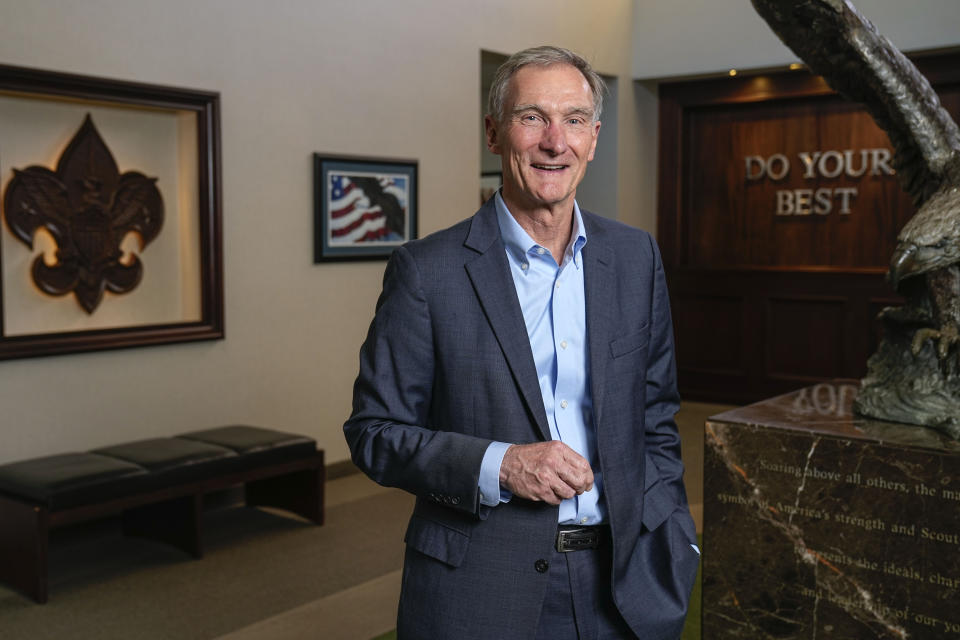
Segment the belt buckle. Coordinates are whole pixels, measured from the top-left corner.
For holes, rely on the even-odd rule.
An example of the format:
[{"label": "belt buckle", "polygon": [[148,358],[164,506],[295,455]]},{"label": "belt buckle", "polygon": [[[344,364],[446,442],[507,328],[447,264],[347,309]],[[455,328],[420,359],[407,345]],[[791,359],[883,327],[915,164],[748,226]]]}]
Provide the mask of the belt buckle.
[{"label": "belt buckle", "polygon": [[556,550],[563,553],[588,549],[597,549],[599,546],[599,535],[596,529],[590,528],[577,528],[573,529],[559,529],[557,535],[555,546]]}]

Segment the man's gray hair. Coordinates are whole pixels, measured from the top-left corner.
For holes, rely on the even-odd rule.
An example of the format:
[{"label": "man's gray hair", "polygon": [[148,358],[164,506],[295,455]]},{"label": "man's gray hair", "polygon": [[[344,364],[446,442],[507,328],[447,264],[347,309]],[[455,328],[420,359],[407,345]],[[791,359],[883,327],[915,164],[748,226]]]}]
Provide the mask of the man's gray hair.
[{"label": "man's gray hair", "polygon": [[598,122],[602,110],[603,96],[607,89],[603,80],[583,57],[567,49],[553,46],[541,46],[523,50],[512,55],[498,68],[489,92],[487,112],[497,123],[503,122],[503,111],[510,78],[521,68],[528,65],[547,66],[558,64],[568,64],[579,70],[587,82],[593,96],[593,120]]}]

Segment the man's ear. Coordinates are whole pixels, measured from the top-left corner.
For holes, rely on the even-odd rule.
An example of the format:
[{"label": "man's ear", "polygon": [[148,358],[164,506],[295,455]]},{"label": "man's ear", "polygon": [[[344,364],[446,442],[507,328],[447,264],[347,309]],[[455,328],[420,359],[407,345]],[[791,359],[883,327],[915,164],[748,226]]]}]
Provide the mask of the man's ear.
[{"label": "man's ear", "polygon": [[490,115],[485,115],[484,120],[487,147],[492,154],[500,155],[499,134],[496,123]]},{"label": "man's ear", "polygon": [[591,147],[590,148],[587,159],[589,163],[589,161],[593,161],[595,155],[595,151],[597,144],[599,131],[601,126],[601,122],[597,120],[594,124]]}]

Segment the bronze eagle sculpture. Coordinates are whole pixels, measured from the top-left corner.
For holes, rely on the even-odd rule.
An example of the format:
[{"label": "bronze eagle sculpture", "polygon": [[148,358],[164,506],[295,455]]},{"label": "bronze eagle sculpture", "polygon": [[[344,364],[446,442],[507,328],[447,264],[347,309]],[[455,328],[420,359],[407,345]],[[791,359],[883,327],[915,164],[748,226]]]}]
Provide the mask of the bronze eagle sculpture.
[{"label": "bronze eagle sculpture", "polygon": [[926,79],[848,0],[751,0],[756,10],[785,44],[842,96],[862,104],[887,134],[895,150],[894,165],[902,185],[918,210],[900,231],[887,276],[906,301],[905,306],[885,309],[879,316],[884,325],[884,337],[877,352],[868,360],[868,372],[854,405],[855,412],[868,417],[935,427],[960,440],[960,130]]}]

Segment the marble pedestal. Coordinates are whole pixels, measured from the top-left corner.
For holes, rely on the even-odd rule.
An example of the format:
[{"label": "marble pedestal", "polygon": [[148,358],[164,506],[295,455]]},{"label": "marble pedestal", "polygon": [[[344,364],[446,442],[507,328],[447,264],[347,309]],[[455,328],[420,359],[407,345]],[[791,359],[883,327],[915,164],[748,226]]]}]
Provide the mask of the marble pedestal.
[{"label": "marble pedestal", "polygon": [[864,419],[851,415],[851,405],[859,387],[852,383],[836,382],[815,386],[711,417],[705,425],[703,592],[703,638],[795,639],[960,638],[960,443],[927,428]]}]

